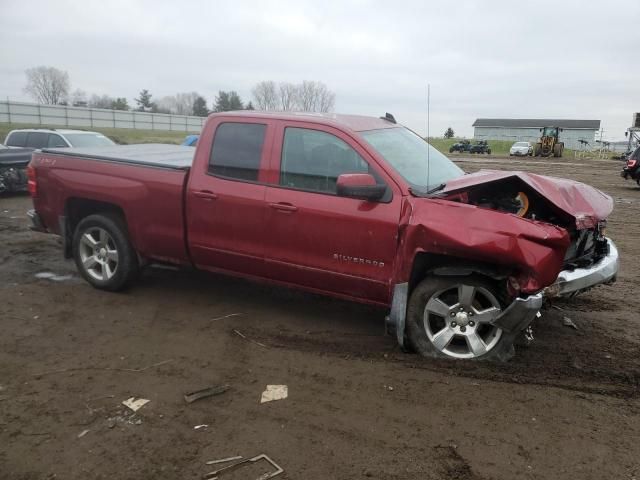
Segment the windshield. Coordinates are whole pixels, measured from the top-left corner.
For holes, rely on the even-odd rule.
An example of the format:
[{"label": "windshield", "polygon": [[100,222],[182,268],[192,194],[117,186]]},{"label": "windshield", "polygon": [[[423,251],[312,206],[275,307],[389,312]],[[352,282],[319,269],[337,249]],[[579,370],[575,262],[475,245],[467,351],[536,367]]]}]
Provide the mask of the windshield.
[{"label": "windshield", "polygon": [[113,141],[101,134],[82,133],[70,134],[66,133],[68,134],[64,134],[65,137],[73,147],[93,147],[112,146],[116,144]]},{"label": "windshield", "polygon": [[543,136],[556,136],[557,134],[557,128],[555,127],[545,127],[543,131]]},{"label": "windshield", "polygon": [[524,142],[518,142],[513,145],[516,147],[527,147],[529,146],[528,143]]},{"label": "windshield", "polygon": [[366,141],[413,187],[423,191],[428,191],[454,178],[461,177],[465,173],[446,157],[416,134],[405,128],[389,128],[384,129],[361,132]]}]

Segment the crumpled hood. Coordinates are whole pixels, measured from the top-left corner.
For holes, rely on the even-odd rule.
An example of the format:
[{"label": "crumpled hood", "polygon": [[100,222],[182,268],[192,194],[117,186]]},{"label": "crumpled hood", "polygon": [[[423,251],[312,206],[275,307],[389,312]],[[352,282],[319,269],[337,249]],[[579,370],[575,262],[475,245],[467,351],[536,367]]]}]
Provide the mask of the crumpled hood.
[{"label": "crumpled hood", "polygon": [[559,209],[575,218],[577,228],[593,228],[598,222],[607,218],[613,209],[613,199],[599,190],[588,185],[571,180],[519,171],[508,171],[482,170],[447,182],[446,186],[441,192],[445,195],[461,192],[478,185],[486,185],[495,183],[497,189],[502,182],[518,180],[527,184]]}]

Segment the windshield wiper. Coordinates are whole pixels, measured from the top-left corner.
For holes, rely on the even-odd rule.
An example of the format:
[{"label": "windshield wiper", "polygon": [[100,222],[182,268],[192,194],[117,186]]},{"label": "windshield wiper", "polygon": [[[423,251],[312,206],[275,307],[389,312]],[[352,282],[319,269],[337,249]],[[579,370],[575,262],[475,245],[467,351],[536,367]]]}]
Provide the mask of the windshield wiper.
[{"label": "windshield wiper", "polygon": [[446,183],[443,183],[431,189],[426,192],[426,195],[430,195],[442,190],[446,187]]},{"label": "windshield wiper", "polygon": [[410,187],[410,190],[413,195],[420,197],[427,197],[432,195],[442,190],[446,187],[446,183],[442,183],[428,190],[424,191],[421,190],[416,187]]}]

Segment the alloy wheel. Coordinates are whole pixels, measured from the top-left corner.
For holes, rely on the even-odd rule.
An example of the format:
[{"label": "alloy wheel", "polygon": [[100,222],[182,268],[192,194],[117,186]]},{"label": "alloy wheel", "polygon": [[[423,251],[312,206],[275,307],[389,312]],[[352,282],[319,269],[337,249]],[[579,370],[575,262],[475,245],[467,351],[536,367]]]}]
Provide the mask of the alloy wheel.
[{"label": "alloy wheel", "polygon": [[86,230],[81,236],[79,250],[81,263],[88,275],[97,280],[102,281],[106,281],[112,278],[116,273],[118,267],[119,255],[116,245],[112,237],[105,229],[98,227],[93,227]]},{"label": "alloy wheel", "polygon": [[423,316],[424,328],[429,340],[438,351],[450,357],[465,359],[481,357],[491,351],[498,343],[503,333],[501,329],[492,324],[502,312],[500,304],[494,295],[484,287],[460,284],[438,292],[431,296],[426,304]]}]

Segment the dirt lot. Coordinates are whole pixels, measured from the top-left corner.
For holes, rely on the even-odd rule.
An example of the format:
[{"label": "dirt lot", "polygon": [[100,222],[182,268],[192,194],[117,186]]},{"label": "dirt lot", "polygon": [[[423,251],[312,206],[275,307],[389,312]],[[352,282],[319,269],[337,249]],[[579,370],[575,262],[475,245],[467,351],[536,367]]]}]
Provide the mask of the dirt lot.
[{"label": "dirt lot", "polygon": [[[640,260],[640,190],[618,177],[620,162],[566,159],[508,159],[479,157],[458,160],[466,170],[512,168],[574,178],[597,186],[614,197],[617,206],[608,227],[624,258],[618,284],[599,288],[573,301],[556,302],[535,325],[536,342],[520,349],[510,364],[438,362],[399,352],[393,339],[383,334],[383,310],[206,274],[154,269],[146,272],[141,282],[125,295],[95,291],[77,277],[72,263],[62,259],[56,237],[28,232],[25,212],[31,203],[27,196],[0,197],[0,479],[197,479],[212,469],[204,461],[235,455],[250,456],[265,452],[286,469],[282,479],[373,479],[640,479],[640,320],[637,307]],[[183,393],[216,384],[230,384],[228,392],[190,404],[183,402]],[[282,401],[259,404],[266,384],[288,384],[289,397]],[[151,400],[135,414],[128,414],[120,402],[132,396]],[[257,468],[221,478],[254,479],[264,470]],[[59,281],[34,277],[40,271],[73,276]],[[563,316],[571,317],[579,329],[562,326]]]}]

